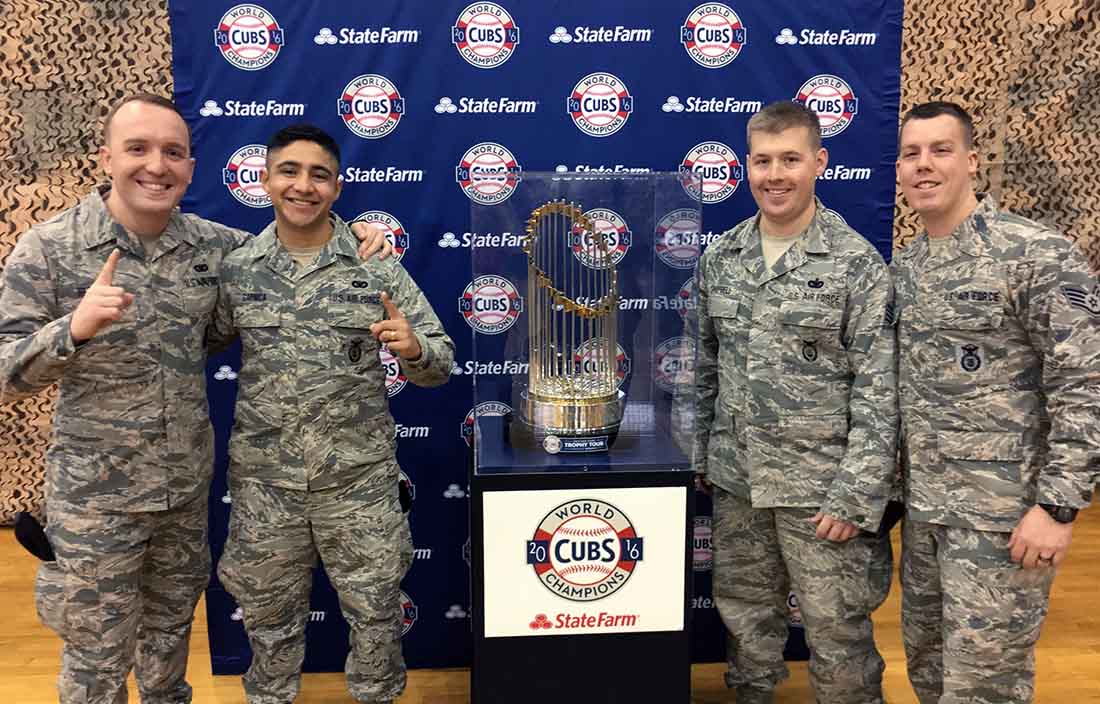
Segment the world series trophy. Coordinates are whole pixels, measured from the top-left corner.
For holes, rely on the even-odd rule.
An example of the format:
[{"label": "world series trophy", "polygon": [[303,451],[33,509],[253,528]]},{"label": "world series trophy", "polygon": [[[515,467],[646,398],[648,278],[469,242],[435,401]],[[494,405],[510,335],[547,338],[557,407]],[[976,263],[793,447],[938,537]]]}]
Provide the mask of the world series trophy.
[{"label": "world series trophy", "polygon": [[[512,429],[523,437],[532,436],[550,452],[558,452],[564,443],[571,452],[606,452],[615,441],[623,416],[625,395],[618,387],[616,376],[617,351],[618,273],[606,240],[579,205],[562,199],[545,203],[533,210],[526,224],[526,237],[523,247],[527,260],[528,286],[528,384],[521,392],[518,413],[521,425]],[[587,350],[582,358],[574,353],[580,345]]]}]

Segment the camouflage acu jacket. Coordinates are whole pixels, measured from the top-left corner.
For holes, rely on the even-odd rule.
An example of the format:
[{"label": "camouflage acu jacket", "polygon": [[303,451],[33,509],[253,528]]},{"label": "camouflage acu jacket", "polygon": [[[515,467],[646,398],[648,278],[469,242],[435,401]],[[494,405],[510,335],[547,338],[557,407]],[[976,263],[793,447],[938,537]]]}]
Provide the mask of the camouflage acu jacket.
[{"label": "camouflage acu jacket", "polygon": [[[356,240],[346,223],[334,216],[335,233],[312,264],[300,271],[276,236],[274,222],[256,239],[233,254],[224,266],[216,322],[219,335],[241,334],[242,356],[235,424],[230,444],[231,476],[237,480],[249,480],[297,490],[334,488],[387,465],[381,461],[395,459],[395,426],[388,408],[384,368],[379,356],[380,346],[368,326],[385,318],[380,293],[387,292],[416,332],[423,354],[416,362],[401,361],[402,371],[412,383],[422,386],[437,386],[449,380],[455,348],[424,295],[401,265],[392,259],[359,261]],[[396,477],[379,475],[379,490],[396,491]]]},{"label": "camouflage acu jacket", "polygon": [[993,198],[987,196],[945,243],[945,251],[931,254],[926,233],[896,255],[892,265],[895,272],[899,345],[899,388],[906,497],[909,514],[917,520],[994,531],[1010,531],[1034,502],[1083,508],[1091,497],[1090,462],[1097,460],[1100,420],[1100,290],[1084,259],[1068,239],[1029,220],[999,210]]},{"label": "camouflage acu jacket", "polygon": [[887,267],[875,248],[817,201],[817,213],[804,237],[768,269],[764,261],[756,218],[744,221],[724,235],[703,254],[697,274],[698,354],[696,365],[696,428],[695,465],[714,485],[751,500],[755,507],[822,507],[828,514],[868,530],[877,530],[894,477],[896,428],[895,341],[891,315],[892,289]]},{"label": "camouflage acu jacket", "polygon": [[[104,186],[73,207],[22,235],[6,262],[0,287],[0,401],[24,398],[60,380],[60,394],[53,419],[52,438],[46,459],[47,498],[104,511],[159,511],[205,494],[213,471],[213,440],[206,401],[204,336],[217,299],[219,269],[225,256],[250,236],[191,215],[175,214],[150,252],[110,216],[103,201],[108,191]],[[113,282],[136,296],[123,317],[76,350],[68,330],[72,313],[116,246],[122,253]]]}]

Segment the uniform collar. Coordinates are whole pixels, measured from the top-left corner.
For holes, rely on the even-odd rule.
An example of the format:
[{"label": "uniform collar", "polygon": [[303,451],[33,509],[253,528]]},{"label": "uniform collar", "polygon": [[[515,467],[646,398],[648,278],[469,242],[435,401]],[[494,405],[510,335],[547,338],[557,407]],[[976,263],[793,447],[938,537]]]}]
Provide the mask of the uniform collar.
[{"label": "uniform collar", "polygon": [[[943,255],[947,260],[952,260],[958,257],[960,253],[975,257],[981,256],[987,250],[990,225],[997,216],[998,210],[996,200],[992,195],[980,193],[977,207],[947,236],[947,241]],[[931,254],[931,244],[926,242],[925,245]],[[932,238],[924,231],[925,238]]]},{"label": "uniform collar", "polygon": [[[85,249],[93,249],[107,243],[113,243],[124,251],[141,257],[141,250],[137,236],[130,233],[114,219],[106,205],[106,200],[112,187],[108,183],[98,186],[82,200],[77,226],[82,238]],[[178,208],[173,212],[165,229],[161,234],[159,239],[165,246],[158,246],[159,251],[168,251],[183,241],[191,245],[196,245],[195,235],[188,229]]]},{"label": "uniform collar", "polygon": [[752,274],[754,280],[761,284],[806,264],[809,255],[829,255],[831,245],[830,226],[842,223],[836,215],[827,211],[820,199],[815,196],[815,213],[805,232],[780,258],[774,267],[769,268],[764,259],[759,225],[761,216],[759,212],[738,233],[731,246],[736,251],[740,251],[740,259],[745,268]]},{"label": "uniform collar", "polygon": [[333,226],[333,235],[322,247],[314,264],[300,271],[296,263],[279,240],[276,233],[276,222],[272,222],[257,236],[253,249],[253,261],[265,259],[272,270],[289,278],[294,279],[332,264],[339,257],[352,259],[358,261],[358,241],[348,224],[334,212],[330,212],[329,218]]}]

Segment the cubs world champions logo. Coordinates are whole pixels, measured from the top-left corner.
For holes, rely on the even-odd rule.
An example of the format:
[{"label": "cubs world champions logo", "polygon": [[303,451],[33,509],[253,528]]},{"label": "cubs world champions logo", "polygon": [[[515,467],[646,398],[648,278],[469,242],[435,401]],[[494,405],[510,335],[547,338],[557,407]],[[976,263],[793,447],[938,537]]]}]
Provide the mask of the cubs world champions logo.
[{"label": "cubs world champions logo", "polygon": [[407,384],[407,377],[402,371],[399,359],[391,353],[387,347],[383,345],[379,350],[379,355],[382,366],[385,372],[385,379],[387,398],[392,397],[399,393]]},{"label": "cubs world champions logo", "polygon": [[386,211],[376,210],[362,212],[352,222],[361,222],[373,224],[383,232],[385,238],[393,248],[393,256],[396,261],[400,261],[409,246],[409,237],[402,224],[396,217]]},{"label": "cubs world champions logo", "polygon": [[485,334],[501,334],[514,325],[523,309],[523,300],[514,284],[506,278],[493,275],[484,275],[476,278],[466,287],[459,301],[459,310],[469,325],[477,332]]},{"label": "cubs world champions logo", "polygon": [[[726,200],[736,191],[743,178],[743,168],[734,150],[723,142],[707,141],[695,145],[685,156],[679,168],[680,172],[691,172],[699,177],[702,190],[701,199],[704,204],[712,204]],[[696,189],[691,180],[685,178],[681,183],[690,196],[697,197]]]},{"label": "cubs world champions logo", "polygon": [[848,83],[835,75],[821,74],[811,78],[801,86],[795,100],[816,113],[820,121],[822,137],[826,138],[834,136],[844,131],[852,122],[858,111],[858,101]]},{"label": "cubs world champions logo", "polygon": [[589,136],[598,137],[608,136],[620,130],[626,123],[633,109],[633,100],[626,87],[620,79],[609,73],[597,72],[585,76],[576,84],[567,100],[567,110],[577,128]]},{"label": "cubs world champions logo", "polygon": [[722,68],[737,58],[746,42],[746,29],[735,11],[726,5],[719,3],[705,3],[695,8],[689,15],[685,23],[681,28],[681,42],[690,57],[699,65],[711,69]]},{"label": "cubs world champions logo", "polygon": [[595,208],[583,213],[593,222],[596,235],[602,235],[607,246],[607,254],[593,243],[593,233],[585,231],[575,231],[572,235],[572,250],[576,259],[589,268],[602,269],[618,264],[626,255],[631,245],[632,235],[623,217],[615,211],[604,208]]},{"label": "cubs world champions logo", "polygon": [[519,30],[510,14],[499,4],[491,2],[474,2],[463,10],[452,30],[452,42],[464,60],[477,68],[488,69],[498,67],[510,58],[519,42]]},{"label": "cubs world champions logo", "polygon": [[232,65],[239,69],[250,71],[260,70],[271,64],[278,55],[285,42],[285,35],[273,15],[260,6],[252,4],[240,4],[232,8],[223,15],[214,33],[214,43],[223,57]]},{"label": "cubs world champions logo", "polygon": [[251,144],[242,147],[231,155],[222,173],[222,181],[232,196],[245,205],[255,208],[265,208],[271,206],[271,198],[260,180],[266,164],[266,146],[258,144]]},{"label": "cubs world champions logo", "polygon": [[512,413],[512,408],[506,403],[494,401],[487,401],[478,404],[470,409],[461,426],[461,435],[463,439],[468,446],[472,446],[475,421],[477,417],[501,417]]},{"label": "cubs world champions logo", "polygon": [[613,594],[625,585],[638,563],[644,559],[643,538],[638,536],[629,518],[614,505],[596,499],[578,499],[561,504],[549,512],[540,522],[526,548],[527,561],[542,584],[553,593],[570,601],[587,602],[602,599]]},{"label": "cubs world champions logo", "polygon": [[475,202],[486,205],[496,205],[508,199],[515,191],[521,178],[522,169],[510,151],[501,145],[493,142],[482,142],[472,147],[465,152],[456,168],[456,180],[468,198]]},{"label": "cubs world champions logo", "polygon": [[389,134],[396,128],[405,112],[405,103],[394,84],[385,77],[377,74],[363,74],[354,78],[345,86],[337,103],[337,112],[342,118],[346,126],[357,136],[367,139],[377,139]]},{"label": "cubs world champions logo", "polygon": [[670,393],[681,392],[690,388],[694,381],[695,351],[694,339],[684,336],[680,336],[667,339],[659,343],[654,353],[655,383],[661,390]]},{"label": "cubs world champions logo", "polygon": [[655,247],[658,258],[668,266],[678,269],[694,269],[701,254],[700,234],[701,224],[699,211],[691,209],[677,209],[662,217],[655,230]]},{"label": "cubs world champions logo", "polygon": [[[592,338],[582,343],[574,352],[574,362],[580,372],[587,373],[594,373],[597,369],[599,364],[606,360],[602,360],[605,341],[598,338]],[[614,362],[616,389],[620,389],[631,369],[631,361],[621,346],[616,343],[616,358]]]},{"label": "cubs world champions logo", "polygon": [[713,560],[712,521],[710,516],[695,516],[693,530],[693,570],[698,572],[712,570]]},{"label": "cubs world champions logo", "polygon": [[404,637],[414,626],[418,618],[418,608],[408,595],[404,592],[400,590],[399,594],[402,617],[401,637]]}]

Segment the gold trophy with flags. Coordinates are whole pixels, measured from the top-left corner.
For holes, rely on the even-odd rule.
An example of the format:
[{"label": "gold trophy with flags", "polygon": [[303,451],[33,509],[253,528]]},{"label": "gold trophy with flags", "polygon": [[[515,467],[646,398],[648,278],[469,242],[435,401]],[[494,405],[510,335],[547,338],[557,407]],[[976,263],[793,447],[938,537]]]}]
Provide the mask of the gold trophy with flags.
[{"label": "gold trophy with flags", "polygon": [[527,221],[524,248],[528,266],[528,385],[522,392],[518,410],[521,422],[532,430],[548,452],[605,452],[615,440],[623,417],[624,395],[616,381],[618,290],[617,271],[605,237],[577,204],[561,200],[545,203],[534,210]]}]

